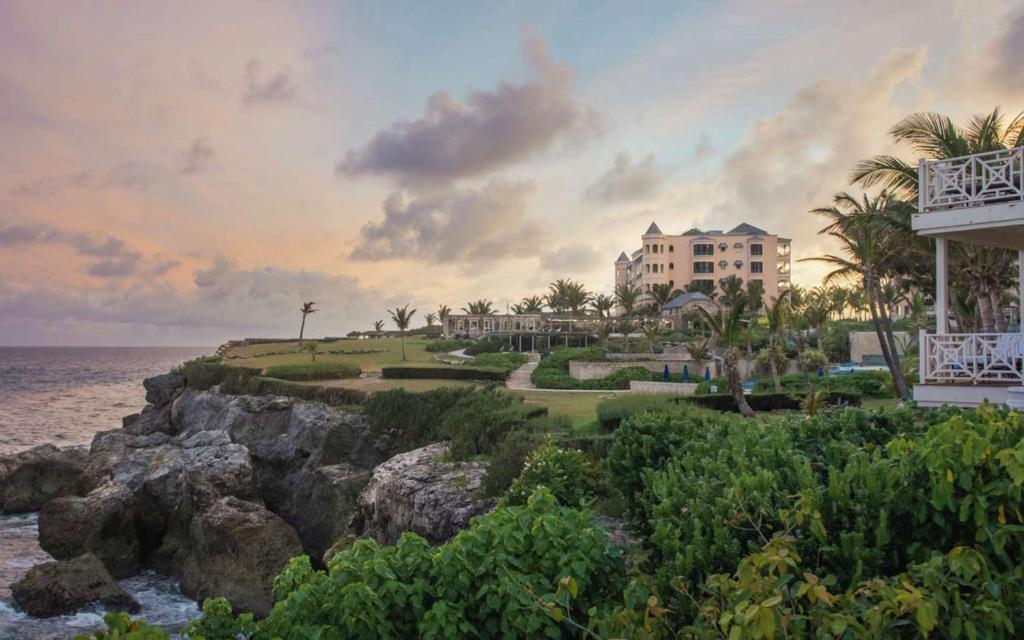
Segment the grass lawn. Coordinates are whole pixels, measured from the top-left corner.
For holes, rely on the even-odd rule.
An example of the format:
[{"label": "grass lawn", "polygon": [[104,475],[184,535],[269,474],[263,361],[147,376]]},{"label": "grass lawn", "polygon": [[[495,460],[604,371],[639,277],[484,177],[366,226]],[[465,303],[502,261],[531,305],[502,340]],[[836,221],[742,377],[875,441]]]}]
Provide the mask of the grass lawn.
[{"label": "grass lawn", "polygon": [[574,428],[586,428],[596,423],[596,406],[603,399],[613,396],[615,392],[597,393],[584,393],[564,391],[511,391],[510,393],[523,397],[525,403],[547,406],[549,411],[549,415],[557,416],[562,415],[569,417],[572,421]]},{"label": "grass lawn", "polygon": [[482,384],[474,381],[460,380],[412,379],[387,379],[376,376],[370,376],[352,379],[324,380],[308,383],[320,386],[358,389],[371,393],[379,391],[401,388],[411,392],[420,392],[442,387],[466,387]]},{"label": "grass lawn", "polygon": [[[365,372],[380,372],[382,367],[406,364],[411,365],[438,364],[433,358],[434,354],[426,352],[425,348],[430,340],[406,338],[405,342],[407,361],[403,362],[401,358],[401,346],[399,338],[382,338],[371,340],[342,340],[320,343],[317,360],[331,362],[338,361],[356,365]],[[286,342],[251,345],[229,349],[226,354],[225,364],[237,366],[260,368],[278,365],[310,362],[310,355],[299,350],[299,341]],[[384,349],[380,352],[356,354],[335,354],[323,353],[332,350],[369,350],[371,349]]]}]

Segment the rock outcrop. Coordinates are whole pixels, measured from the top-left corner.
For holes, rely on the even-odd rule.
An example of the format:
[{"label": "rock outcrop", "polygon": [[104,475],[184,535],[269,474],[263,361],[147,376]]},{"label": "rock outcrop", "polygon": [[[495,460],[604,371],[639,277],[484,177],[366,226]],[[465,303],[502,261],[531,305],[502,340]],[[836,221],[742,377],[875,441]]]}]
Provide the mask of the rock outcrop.
[{"label": "rock outcrop", "polygon": [[48,617],[71,613],[93,603],[100,603],[112,609],[136,612],[140,609],[138,602],[122,589],[114,580],[97,557],[91,554],[85,554],[69,560],[50,562],[35,566],[20,580],[11,586],[13,598],[20,608],[30,615],[41,617]]},{"label": "rock outcrop", "polygon": [[46,502],[54,498],[73,493],[77,490],[88,461],[88,450],[84,447],[59,448],[48,444],[39,446],[12,455],[0,457],[0,513],[15,513],[39,510]]},{"label": "rock outcrop", "polygon": [[443,459],[448,450],[448,443],[437,443],[392,457],[374,470],[372,478],[359,497],[358,511],[353,521],[353,529],[359,536],[372,537],[382,544],[392,544],[405,531],[415,532],[435,544],[443,543],[466,526],[471,518],[489,511],[495,501],[479,497],[481,482],[487,466],[474,462],[448,462]]}]

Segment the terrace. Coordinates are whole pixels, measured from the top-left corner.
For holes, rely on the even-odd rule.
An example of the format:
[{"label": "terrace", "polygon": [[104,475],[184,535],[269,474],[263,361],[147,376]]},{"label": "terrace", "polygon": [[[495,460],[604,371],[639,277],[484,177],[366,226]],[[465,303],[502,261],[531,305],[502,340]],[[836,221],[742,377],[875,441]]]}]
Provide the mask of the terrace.
[{"label": "terrace", "polygon": [[919,337],[921,360],[919,385],[915,385],[914,395],[919,404],[930,406],[945,404],[972,406],[986,400],[1024,408],[1024,333],[949,333],[948,244],[950,240],[1018,251],[1021,289],[1020,299],[1024,300],[1024,148],[1014,148],[942,160],[921,160],[919,164],[919,213],[913,216],[913,228],[918,234],[935,240],[936,262],[936,330],[934,334],[922,332]]}]

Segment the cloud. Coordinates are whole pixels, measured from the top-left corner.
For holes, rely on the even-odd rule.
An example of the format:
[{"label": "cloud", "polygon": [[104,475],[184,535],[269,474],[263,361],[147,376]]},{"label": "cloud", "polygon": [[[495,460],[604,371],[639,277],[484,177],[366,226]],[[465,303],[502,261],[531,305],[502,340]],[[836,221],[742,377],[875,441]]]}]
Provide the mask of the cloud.
[{"label": "cloud", "polygon": [[215,155],[215,151],[211,142],[206,137],[201,137],[194,140],[189,147],[185,154],[181,173],[187,175],[191,175],[199,173],[204,170],[213,162]]},{"label": "cloud", "polygon": [[117,278],[132,275],[136,270],[141,260],[141,254],[128,248],[122,240],[111,236],[101,237],[57,229],[48,225],[37,224],[35,225],[9,225],[0,227],[0,247],[12,247],[40,244],[62,244],[70,247],[79,255],[101,259],[87,269],[87,273],[96,277],[107,278]]},{"label": "cloud", "polygon": [[267,104],[293,104],[299,102],[298,89],[289,69],[282,70],[268,79],[262,79],[262,64],[256,59],[251,59],[246,63],[245,72],[245,90],[243,96],[243,102],[248,105]]},{"label": "cloud", "polygon": [[[547,252],[540,256],[540,267],[547,272],[555,274],[564,274],[569,277],[579,277],[577,274],[589,271],[601,265],[607,258],[602,251],[586,244],[569,244]],[[611,260],[607,260],[608,264],[611,265]]]},{"label": "cloud", "polygon": [[404,186],[445,185],[462,178],[481,175],[529,158],[548,149],[560,138],[591,135],[599,125],[598,115],[575,102],[572,94],[573,74],[570,66],[552,62],[540,38],[526,34],[523,46],[530,71],[530,79],[520,84],[502,82],[492,91],[472,91],[462,103],[442,90],[428,99],[423,115],[416,120],[395,122],[387,129],[379,131],[361,148],[349,150],[336,167],[336,174],[391,176]]},{"label": "cloud", "polygon": [[1024,85],[1024,38],[1024,8],[1019,8],[1016,12],[1008,16],[1008,21],[1002,35],[995,41],[992,74],[993,82],[998,86],[1015,87],[1019,88]]},{"label": "cloud", "polygon": [[449,190],[443,193],[409,199],[402,193],[392,193],[384,203],[384,220],[367,224],[361,229],[359,243],[352,252],[352,259],[368,261],[395,259],[420,259],[438,263],[471,262],[537,254],[543,229],[539,223],[527,214],[528,199],[534,188],[532,182],[515,182],[493,179],[480,189]]},{"label": "cloud", "polygon": [[709,135],[705,132],[700,135],[694,147],[694,151],[693,156],[695,161],[699,163],[711,158],[715,152],[715,148]]},{"label": "cloud", "polygon": [[655,163],[653,154],[648,154],[639,163],[633,164],[628,153],[623,151],[615,156],[612,167],[586,188],[583,198],[586,202],[617,203],[639,200],[654,195],[658,190],[662,181],[662,176]]},{"label": "cloud", "polygon": [[36,197],[53,195],[70,188],[96,191],[111,188],[120,188],[128,190],[145,190],[151,187],[157,180],[159,173],[158,167],[152,163],[142,162],[127,162],[113,167],[106,171],[99,173],[88,171],[45,177],[32,182],[21,184],[14,188],[13,194],[22,197]]}]

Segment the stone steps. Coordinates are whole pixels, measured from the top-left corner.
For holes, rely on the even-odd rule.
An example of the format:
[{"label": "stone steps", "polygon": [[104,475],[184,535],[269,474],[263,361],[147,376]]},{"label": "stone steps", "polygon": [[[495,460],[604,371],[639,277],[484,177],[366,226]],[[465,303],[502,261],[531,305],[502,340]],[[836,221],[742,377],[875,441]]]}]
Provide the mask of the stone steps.
[{"label": "stone steps", "polygon": [[540,361],[540,355],[535,353],[529,353],[529,361],[511,373],[506,381],[506,387],[510,389],[523,390],[536,389],[531,380],[532,373],[537,367]]}]

